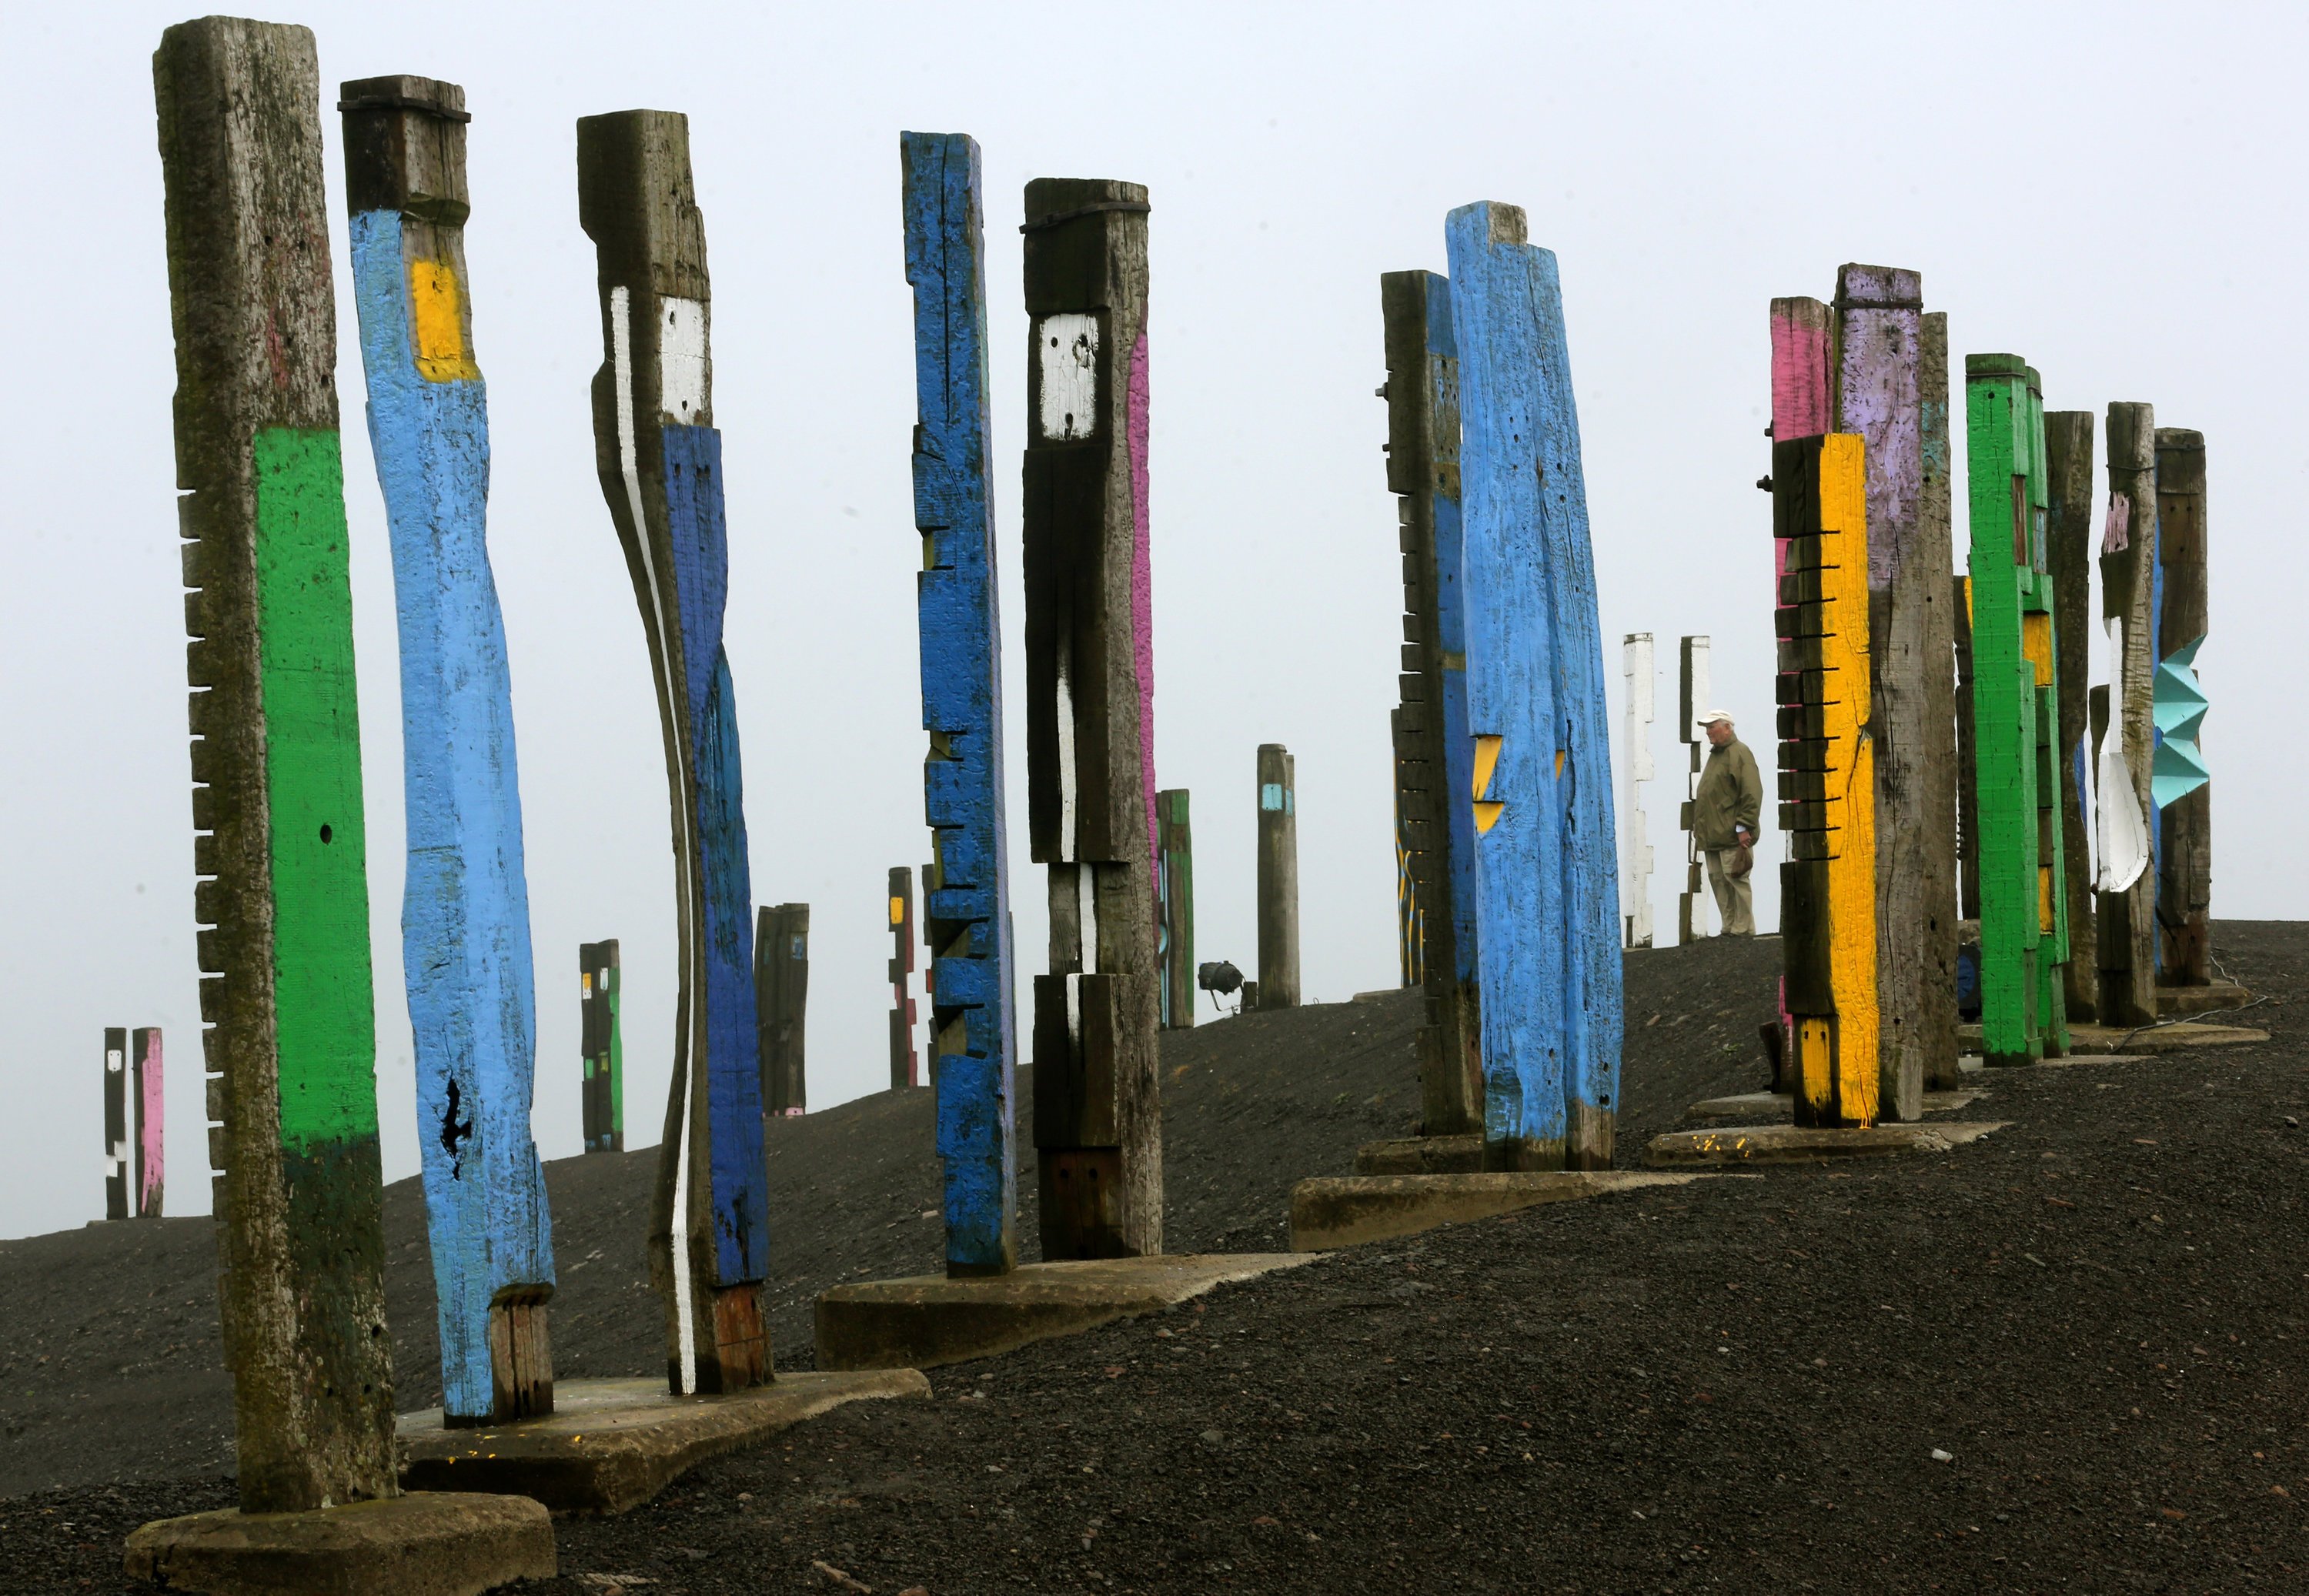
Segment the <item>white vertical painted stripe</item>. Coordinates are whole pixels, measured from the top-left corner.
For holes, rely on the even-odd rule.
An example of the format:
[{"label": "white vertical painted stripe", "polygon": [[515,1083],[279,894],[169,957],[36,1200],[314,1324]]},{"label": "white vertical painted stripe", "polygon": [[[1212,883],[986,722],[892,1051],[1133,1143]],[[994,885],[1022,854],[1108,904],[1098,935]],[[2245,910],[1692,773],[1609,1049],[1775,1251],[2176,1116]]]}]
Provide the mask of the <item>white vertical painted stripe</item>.
[{"label": "white vertical painted stripe", "polygon": [[1058,841],[1058,858],[1061,863],[1077,858],[1076,815],[1077,788],[1075,719],[1071,695],[1071,643],[1069,634],[1062,629],[1057,640],[1055,698],[1060,813]]},{"label": "white vertical painted stripe", "polygon": [[1091,436],[1096,426],[1096,367],[1099,341],[1099,326],[1094,315],[1070,313],[1047,316],[1038,324],[1036,336],[1040,380],[1040,428],[1044,439],[1064,441]]},{"label": "white vertical painted stripe", "polygon": [[[633,383],[631,297],[627,287],[612,288],[611,323],[613,368],[621,475],[663,647],[656,668],[661,711],[670,724],[674,700],[670,671],[673,643],[679,636],[678,614],[670,613],[654,563],[639,480]],[[685,1080],[677,1148],[677,1179],[670,1252],[675,1284],[680,1389],[684,1394],[697,1391],[688,1223],[690,1207],[690,1112],[698,1061],[690,1009],[692,983],[685,979],[677,982],[678,1034],[685,1039],[689,1074]],[[679,736],[672,738],[677,766],[676,808],[685,862],[694,856],[687,765],[688,751]],[[696,927],[692,871],[681,871],[682,924],[686,932]]]},{"label": "white vertical painted stripe", "polygon": [[1095,897],[1094,867],[1087,862],[1077,865],[1077,904],[1082,943],[1082,963],[1085,972],[1096,972],[1098,969],[1098,912]]},{"label": "white vertical painted stripe", "polygon": [[706,362],[708,345],[708,311],[703,301],[669,297],[659,300],[663,324],[660,329],[660,404],[664,419],[671,425],[696,425],[707,410]]}]

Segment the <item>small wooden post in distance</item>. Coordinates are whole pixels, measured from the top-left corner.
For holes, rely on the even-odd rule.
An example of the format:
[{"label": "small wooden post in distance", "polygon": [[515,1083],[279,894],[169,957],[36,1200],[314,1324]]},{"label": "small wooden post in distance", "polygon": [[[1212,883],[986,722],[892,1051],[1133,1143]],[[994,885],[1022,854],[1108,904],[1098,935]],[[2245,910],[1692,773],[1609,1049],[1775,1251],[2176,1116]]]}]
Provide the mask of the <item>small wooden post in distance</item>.
[{"label": "small wooden post in distance", "polygon": [[585,1152],[623,1152],[623,1093],[619,946],[616,938],[580,945],[583,1143]]},{"label": "small wooden post in distance", "polygon": [[158,1027],[135,1028],[130,1038],[134,1076],[132,1095],[136,1106],[134,1190],[134,1211],[139,1217],[161,1218],[164,1209],[165,1166],[165,1105],[162,1031]]},{"label": "small wooden post in distance", "polygon": [[1196,1018],[1197,967],[1195,958],[1192,845],[1189,789],[1173,788],[1157,792],[1163,912],[1163,1023],[1167,1029],[1192,1028]]},{"label": "small wooden post in distance", "polygon": [[889,1090],[904,1090],[921,1084],[913,1036],[918,1014],[911,987],[916,957],[912,868],[907,866],[890,868],[887,877],[888,920],[894,949],[886,969],[893,991],[893,1005],[888,1016],[889,1050]]},{"label": "small wooden post in distance", "polygon": [[102,1091],[106,1212],[107,1221],[124,1221],[133,1216],[128,1118],[128,1037],[125,1028],[108,1027],[104,1031]]},{"label": "small wooden post in distance", "polygon": [[1257,756],[1257,886],[1258,977],[1261,1007],[1274,1009],[1298,1007],[1301,996],[1298,880],[1295,818],[1295,762],[1282,744],[1260,745]]},{"label": "small wooden post in distance", "polygon": [[755,947],[759,1057],[764,1114],[770,1121],[806,1113],[806,1012],[809,970],[809,905],[789,903],[758,910]]}]

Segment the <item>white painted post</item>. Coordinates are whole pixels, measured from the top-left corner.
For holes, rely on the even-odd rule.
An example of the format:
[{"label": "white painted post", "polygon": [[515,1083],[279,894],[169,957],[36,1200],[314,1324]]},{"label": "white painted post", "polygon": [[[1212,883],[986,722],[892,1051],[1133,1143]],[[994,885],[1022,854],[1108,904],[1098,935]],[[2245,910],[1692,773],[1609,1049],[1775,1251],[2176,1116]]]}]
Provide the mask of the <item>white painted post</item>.
[{"label": "white painted post", "polygon": [[1640,784],[1654,779],[1655,772],[1649,740],[1654,717],[1654,642],[1651,633],[1626,634],[1623,640],[1626,730],[1619,815],[1622,830],[1621,849],[1621,904],[1625,947],[1650,947],[1653,938],[1653,921],[1648,890],[1654,856],[1647,840],[1646,816],[1641,806]]}]

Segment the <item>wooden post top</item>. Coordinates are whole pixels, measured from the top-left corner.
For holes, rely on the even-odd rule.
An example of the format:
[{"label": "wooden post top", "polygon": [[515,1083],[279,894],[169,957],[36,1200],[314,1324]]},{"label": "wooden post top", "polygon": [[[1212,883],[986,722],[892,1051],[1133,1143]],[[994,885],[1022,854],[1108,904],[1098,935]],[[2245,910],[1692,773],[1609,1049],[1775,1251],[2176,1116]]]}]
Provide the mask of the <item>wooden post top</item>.
[{"label": "wooden post top", "polygon": [[601,284],[704,302],[710,299],[704,221],[696,201],[685,113],[637,109],[582,117],[577,122],[580,225],[596,246]]},{"label": "wooden post top", "polygon": [[446,228],[462,227],[471,211],[465,172],[465,125],[470,122],[461,85],[404,73],[349,82],[341,86],[338,108],[343,116],[349,209],[354,214],[390,209]]}]

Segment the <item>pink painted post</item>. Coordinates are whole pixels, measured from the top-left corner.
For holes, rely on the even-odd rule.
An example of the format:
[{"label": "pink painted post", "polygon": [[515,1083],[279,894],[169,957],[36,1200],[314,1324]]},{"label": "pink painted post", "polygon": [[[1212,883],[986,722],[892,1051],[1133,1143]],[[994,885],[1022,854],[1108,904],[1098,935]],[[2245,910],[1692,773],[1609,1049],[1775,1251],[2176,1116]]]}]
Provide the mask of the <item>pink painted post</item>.
[{"label": "pink painted post", "polygon": [[[1825,435],[1831,430],[1831,395],[1829,383],[1830,315],[1829,306],[1810,298],[1773,298],[1770,305],[1770,376],[1772,415],[1769,434],[1775,442]],[[1800,685],[1793,674],[1800,669],[1794,644],[1795,607],[1787,600],[1781,581],[1786,574],[1789,539],[1775,528],[1775,606],[1777,638],[1776,708],[1801,703]],[[1783,979],[1778,1004],[1785,1058],[1789,1062],[1776,1083],[1792,1085],[1796,1080],[1794,1024],[1786,1005]]]},{"label": "pink painted post", "polygon": [[159,1027],[135,1028],[132,1040],[134,1096],[137,1105],[134,1214],[142,1217],[160,1217],[163,1212],[165,1110],[164,1106],[162,1032]]}]

